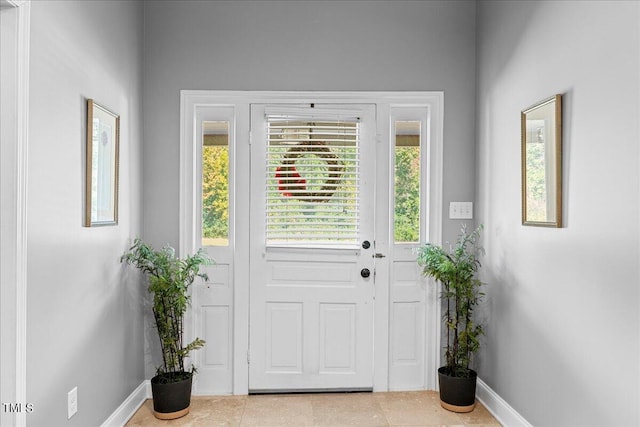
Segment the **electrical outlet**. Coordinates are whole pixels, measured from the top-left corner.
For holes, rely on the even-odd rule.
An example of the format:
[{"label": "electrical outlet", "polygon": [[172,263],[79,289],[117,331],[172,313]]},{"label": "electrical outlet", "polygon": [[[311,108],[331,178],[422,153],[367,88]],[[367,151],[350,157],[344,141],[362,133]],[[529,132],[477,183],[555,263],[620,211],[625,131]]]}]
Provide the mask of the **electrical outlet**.
[{"label": "electrical outlet", "polygon": [[70,419],[78,410],[78,405],[77,386],[72,389],[72,390],[68,392],[68,419]]}]

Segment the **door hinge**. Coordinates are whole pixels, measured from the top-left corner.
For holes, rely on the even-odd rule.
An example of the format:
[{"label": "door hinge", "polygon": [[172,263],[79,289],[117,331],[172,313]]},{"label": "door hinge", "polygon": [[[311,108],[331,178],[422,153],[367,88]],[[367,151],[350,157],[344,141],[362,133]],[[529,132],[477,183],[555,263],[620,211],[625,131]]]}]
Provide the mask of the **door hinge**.
[{"label": "door hinge", "polygon": [[248,349],[247,354],[247,364],[250,364],[250,352]]}]

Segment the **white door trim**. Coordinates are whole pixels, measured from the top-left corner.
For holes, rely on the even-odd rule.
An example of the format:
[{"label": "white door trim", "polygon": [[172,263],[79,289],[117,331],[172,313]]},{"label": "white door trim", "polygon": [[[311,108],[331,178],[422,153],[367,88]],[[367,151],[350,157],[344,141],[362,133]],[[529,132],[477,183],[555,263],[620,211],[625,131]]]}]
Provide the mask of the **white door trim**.
[{"label": "white door trim", "polygon": [[[9,78],[9,85],[15,85],[15,99],[11,99],[15,106],[15,115],[13,120],[2,125],[7,127],[15,138],[14,141],[2,141],[2,145],[14,148],[8,160],[3,155],[2,168],[9,164],[12,173],[3,184],[3,199],[2,214],[7,219],[3,221],[3,249],[11,249],[2,254],[3,276],[3,294],[1,311],[3,330],[6,324],[13,330],[8,337],[3,334],[1,373],[4,379],[6,375],[13,375],[13,381],[9,381],[9,390],[3,388],[3,392],[11,394],[2,396],[2,402],[8,402],[26,404],[26,333],[27,309],[27,203],[29,100],[29,64],[30,0],[2,0],[0,4],[3,10],[8,9],[6,13],[17,13],[15,20],[15,50],[12,54],[16,69]],[[6,421],[11,425],[22,426],[26,425],[26,412],[8,413],[2,412],[2,425]]]},{"label": "white door trim", "polygon": [[[194,252],[199,242],[194,221],[196,205],[195,182],[197,177],[194,141],[195,123],[195,111],[198,106],[232,106],[236,108],[237,144],[235,171],[250,171],[250,135],[241,133],[249,130],[249,104],[324,103],[330,104],[345,103],[378,104],[378,115],[393,106],[426,106],[430,112],[428,156],[429,162],[427,166],[429,187],[428,192],[429,241],[441,245],[442,233],[442,218],[444,93],[439,91],[399,92],[369,91],[247,91],[181,90],[180,183],[180,254]],[[237,227],[235,239],[233,299],[234,303],[233,318],[233,394],[248,394],[249,306],[249,227]],[[376,306],[374,314],[374,328],[376,335],[374,347],[374,391],[388,391],[389,315],[389,288],[376,291]],[[440,332],[439,328],[440,308],[435,292],[429,292],[427,300],[427,323],[425,384],[427,389],[435,390],[437,386],[435,372],[440,362]],[[238,175],[236,179],[236,193],[230,196],[241,206],[250,207],[249,178]],[[249,209],[237,209],[236,224],[249,224]],[[387,137],[390,125],[384,122],[385,118],[380,115],[378,122],[378,137]],[[188,340],[191,331],[187,329],[186,334]]]}]

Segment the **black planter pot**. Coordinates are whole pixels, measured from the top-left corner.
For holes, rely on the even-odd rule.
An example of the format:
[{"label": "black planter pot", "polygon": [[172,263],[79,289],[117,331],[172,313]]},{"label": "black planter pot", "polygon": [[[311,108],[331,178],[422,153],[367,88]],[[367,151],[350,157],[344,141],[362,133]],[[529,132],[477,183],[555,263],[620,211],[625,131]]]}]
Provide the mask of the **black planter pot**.
[{"label": "black planter pot", "polygon": [[475,408],[475,394],[477,378],[477,372],[471,369],[469,378],[461,377],[455,377],[448,375],[446,366],[438,369],[441,406],[448,410],[461,413],[470,412]]},{"label": "black planter pot", "polygon": [[170,378],[163,374],[152,377],[151,382],[154,410],[154,414],[157,418],[166,420],[179,418],[189,413],[192,384],[192,373],[186,372],[181,375],[182,379],[171,382]]}]

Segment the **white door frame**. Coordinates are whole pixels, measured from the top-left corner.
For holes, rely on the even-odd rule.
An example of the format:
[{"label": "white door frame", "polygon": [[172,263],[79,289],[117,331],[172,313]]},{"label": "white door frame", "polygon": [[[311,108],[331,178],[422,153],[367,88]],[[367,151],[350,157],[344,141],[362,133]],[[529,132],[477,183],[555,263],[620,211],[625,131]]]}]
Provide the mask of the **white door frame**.
[{"label": "white door frame", "polygon": [[[200,107],[234,107],[236,112],[236,143],[233,170],[246,172],[235,174],[235,194],[230,194],[230,200],[234,200],[240,208],[236,209],[235,224],[249,224],[250,188],[249,170],[250,164],[249,104],[326,103],[377,104],[377,138],[391,138],[391,130],[389,122],[389,112],[392,107],[401,106],[427,107],[429,111],[428,156],[427,170],[429,187],[427,191],[429,227],[427,239],[434,244],[440,244],[442,233],[442,203],[444,92],[321,91],[241,91],[181,90],[180,182],[180,255],[196,251],[200,241],[195,220],[199,197],[196,193],[197,165],[195,141],[195,116]],[[233,383],[230,391],[234,394],[248,394],[249,306],[249,227],[238,226],[234,232],[233,299],[233,328],[231,332],[233,351]],[[373,385],[374,391],[387,391],[389,383],[389,285],[377,291],[374,315],[374,372]],[[425,388],[435,390],[437,386],[435,373],[440,361],[440,331],[439,327],[440,305],[433,292],[427,300],[427,330],[425,364]],[[186,322],[185,339],[192,338],[195,326],[192,322]],[[376,216],[378,221],[389,221],[387,207],[387,217]],[[390,167],[384,161],[379,167]]]},{"label": "white door frame", "polygon": [[[2,316],[2,347],[0,372],[2,377],[2,402],[26,404],[26,334],[27,300],[27,214],[27,166],[29,111],[29,60],[30,0],[0,0],[3,30],[11,32],[10,40],[11,46],[2,55],[3,67],[8,66],[12,69],[2,76],[2,88],[12,90],[3,91],[3,108],[13,109],[13,115],[3,115],[2,150],[2,191],[2,248],[1,252],[2,278],[2,305],[0,309]],[[26,426],[26,411],[12,412],[1,411],[0,425]]]}]

